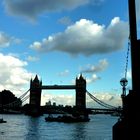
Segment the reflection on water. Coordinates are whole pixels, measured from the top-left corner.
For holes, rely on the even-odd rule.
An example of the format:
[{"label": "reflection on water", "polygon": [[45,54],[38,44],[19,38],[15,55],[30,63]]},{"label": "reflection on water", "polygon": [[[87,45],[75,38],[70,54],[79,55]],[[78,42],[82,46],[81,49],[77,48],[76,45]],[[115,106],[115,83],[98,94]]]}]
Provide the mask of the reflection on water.
[{"label": "reflection on water", "polygon": [[37,139],[38,140],[40,136],[39,132],[39,128],[40,116],[39,118],[35,118],[29,117],[27,120],[27,124],[26,128],[27,130],[27,134],[25,135],[25,139],[28,140],[30,140],[32,138],[33,139]]},{"label": "reflection on water", "polygon": [[71,136],[73,140],[86,140],[86,134],[87,136],[86,131],[86,129],[84,123],[78,123],[74,125],[74,130],[73,128],[72,136]]},{"label": "reflection on water", "polygon": [[117,121],[117,117],[112,117],[108,115],[93,115],[89,117],[91,118],[90,122],[74,123],[67,123],[49,122],[45,122],[45,116],[43,116],[36,118],[31,117],[23,115],[4,115],[4,119],[8,122],[4,124],[0,124],[0,140],[112,140],[112,127],[115,123]]}]

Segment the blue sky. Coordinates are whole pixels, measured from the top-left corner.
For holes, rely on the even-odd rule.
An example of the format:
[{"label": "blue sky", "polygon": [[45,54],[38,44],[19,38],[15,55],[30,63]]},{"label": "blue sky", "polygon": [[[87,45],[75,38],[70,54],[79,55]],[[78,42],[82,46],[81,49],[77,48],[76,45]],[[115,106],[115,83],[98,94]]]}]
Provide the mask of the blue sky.
[{"label": "blue sky", "polygon": [[[120,100],[121,88],[119,82],[122,77],[124,77],[124,73],[126,62],[126,56],[129,32],[128,13],[128,9],[127,0],[52,0],[7,0],[2,0],[0,3],[1,12],[0,10],[0,72],[0,90],[7,89],[11,91],[18,96],[25,92],[29,87],[29,83],[31,78],[38,74],[44,85],[63,84],[74,84],[76,76],[81,72],[87,81],[87,89],[101,100],[116,105],[120,105]],[[75,91],[43,91],[42,96],[42,105],[49,100],[64,104],[74,104]],[[128,87],[131,87],[131,74],[130,61],[129,59],[128,72],[128,77],[129,83]],[[139,7],[140,2],[136,0],[137,4],[137,19],[139,19],[140,11]],[[93,104],[90,99],[87,99],[88,106]],[[138,28],[138,35],[139,33],[139,26]]]}]

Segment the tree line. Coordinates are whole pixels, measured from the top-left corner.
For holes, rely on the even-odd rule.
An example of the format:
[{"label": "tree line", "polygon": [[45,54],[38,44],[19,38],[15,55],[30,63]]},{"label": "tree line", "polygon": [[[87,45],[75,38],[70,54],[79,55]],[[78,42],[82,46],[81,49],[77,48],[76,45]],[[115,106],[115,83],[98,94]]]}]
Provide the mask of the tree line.
[{"label": "tree line", "polygon": [[21,99],[16,97],[10,90],[4,90],[0,92],[0,105],[1,109],[3,106],[5,108],[6,107],[10,108],[21,107],[22,103]]}]

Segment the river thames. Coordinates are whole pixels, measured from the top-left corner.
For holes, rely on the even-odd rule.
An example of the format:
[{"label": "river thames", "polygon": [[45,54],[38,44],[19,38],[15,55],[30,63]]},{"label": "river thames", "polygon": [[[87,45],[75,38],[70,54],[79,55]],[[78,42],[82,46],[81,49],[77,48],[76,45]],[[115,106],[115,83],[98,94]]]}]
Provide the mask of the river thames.
[{"label": "river thames", "polygon": [[0,140],[112,140],[112,126],[117,122],[118,118],[113,116],[107,115],[90,115],[90,119],[92,119],[88,122],[76,123],[70,123],[50,122],[45,122],[45,119],[44,119],[46,115],[37,118],[29,117],[31,116],[19,115],[2,115],[5,121],[6,119],[7,123],[1,123],[0,126]]}]

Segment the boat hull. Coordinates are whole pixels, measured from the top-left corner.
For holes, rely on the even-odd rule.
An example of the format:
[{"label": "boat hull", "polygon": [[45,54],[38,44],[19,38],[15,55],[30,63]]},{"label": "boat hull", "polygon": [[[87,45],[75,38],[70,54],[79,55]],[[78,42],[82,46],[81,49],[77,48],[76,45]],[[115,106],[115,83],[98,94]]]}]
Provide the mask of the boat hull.
[{"label": "boat hull", "polygon": [[8,121],[4,121],[3,119],[0,119],[0,123],[6,123]]}]

